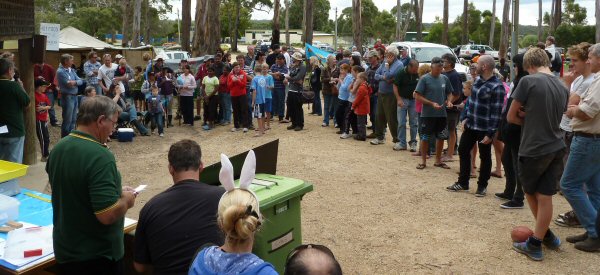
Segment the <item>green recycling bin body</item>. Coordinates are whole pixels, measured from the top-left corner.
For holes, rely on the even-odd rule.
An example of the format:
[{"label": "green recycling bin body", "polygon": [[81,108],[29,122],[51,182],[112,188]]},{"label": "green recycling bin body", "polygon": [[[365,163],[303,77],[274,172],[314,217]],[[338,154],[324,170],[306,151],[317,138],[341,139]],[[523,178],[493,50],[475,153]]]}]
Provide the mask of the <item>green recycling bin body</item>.
[{"label": "green recycling bin body", "polygon": [[[251,190],[255,192],[259,200],[261,213],[264,218],[260,231],[256,233],[253,252],[262,259],[274,265],[277,271],[282,274],[284,270],[286,258],[290,251],[302,243],[301,218],[301,200],[303,195],[313,190],[312,184],[296,179],[273,175],[263,174],[257,174],[250,187]],[[239,182],[235,182],[239,187]]]}]

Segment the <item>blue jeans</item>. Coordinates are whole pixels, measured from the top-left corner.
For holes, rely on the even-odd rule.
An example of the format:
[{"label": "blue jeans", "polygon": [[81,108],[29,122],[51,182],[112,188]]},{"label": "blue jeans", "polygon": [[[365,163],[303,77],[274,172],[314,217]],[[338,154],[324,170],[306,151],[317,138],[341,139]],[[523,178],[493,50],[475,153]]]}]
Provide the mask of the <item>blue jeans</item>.
[{"label": "blue jeans", "polygon": [[100,84],[96,84],[92,85],[88,85],[94,87],[96,91],[96,95],[104,95],[102,88]]},{"label": "blue jeans", "polygon": [[77,95],[66,94],[62,94],[61,98],[62,112],[63,122],[61,128],[61,137],[67,136],[71,131],[75,129],[76,125],[76,121],[78,109],[78,99]]},{"label": "blue jeans", "polygon": [[415,107],[415,103],[416,103],[414,99],[408,99],[402,98],[404,105],[403,107],[397,107],[397,118],[399,123],[398,130],[398,137],[400,146],[405,147],[407,146],[406,137],[406,118],[408,115],[409,121],[408,119],[410,130],[410,139],[409,144],[418,144],[416,139],[418,128],[418,122],[417,115]]},{"label": "blue jeans", "polygon": [[219,93],[219,97],[221,98],[221,102],[223,106],[222,109],[224,113],[223,114],[223,118],[222,122],[229,123],[231,122],[232,114],[232,110],[231,95],[228,93]]},{"label": "blue jeans", "polygon": [[[0,137],[0,160],[3,160],[16,163],[22,163],[23,157],[24,142],[25,138],[24,136],[20,137]],[[21,191],[18,185],[18,179],[13,179],[0,184],[0,193],[8,196],[12,196],[17,194]]]},{"label": "blue jeans", "polygon": [[313,90],[315,95],[314,96],[313,105],[313,109],[312,113],[319,114],[317,115],[322,115],[322,111],[321,98],[320,93],[321,95],[321,90],[319,89],[315,89]]},{"label": "blue jeans", "polygon": [[376,95],[371,95],[370,98],[370,113],[369,115],[371,124],[373,131],[375,128],[376,119],[377,100],[378,96]]},{"label": "blue jeans", "polygon": [[[560,186],[564,195],[574,210],[578,218],[590,237],[597,238],[598,234],[595,226],[595,222],[600,206],[600,170],[597,168],[600,167],[600,139],[589,138],[587,137],[575,136],[572,141],[569,156],[561,180]],[[587,188],[587,194],[583,189]]]},{"label": "blue jeans", "polygon": [[333,116],[334,112],[333,113],[334,109],[333,104],[332,106],[334,96],[330,94],[328,95],[323,94],[324,101],[323,116],[323,123],[327,125],[329,125],[329,121],[331,116]]},{"label": "blue jeans", "polygon": [[333,117],[334,124],[338,124],[337,119],[335,115],[337,112],[340,99],[339,100],[338,96],[332,96],[332,99],[331,103],[332,107],[330,111],[330,117]]},{"label": "blue jeans", "polygon": [[285,88],[275,88],[272,95],[273,101],[273,106],[272,108],[273,112],[272,117],[278,116],[280,120],[284,118],[285,114],[285,96],[286,98],[285,92]]},{"label": "blue jeans", "polygon": [[50,124],[53,125],[57,124],[57,121],[54,106],[55,99],[53,90],[45,93],[48,98],[50,102],[51,109],[47,112],[49,113]]},{"label": "blue jeans", "polygon": [[153,123],[157,126],[158,130],[159,135],[160,134],[164,133],[164,113],[162,112],[158,113],[152,113],[151,112],[150,117]]}]

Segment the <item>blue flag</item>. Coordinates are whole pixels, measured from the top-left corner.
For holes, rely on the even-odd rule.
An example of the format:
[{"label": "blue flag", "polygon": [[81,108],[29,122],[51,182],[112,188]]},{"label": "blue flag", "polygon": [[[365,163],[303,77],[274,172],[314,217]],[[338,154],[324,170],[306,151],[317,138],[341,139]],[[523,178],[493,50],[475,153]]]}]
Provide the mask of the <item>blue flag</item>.
[{"label": "blue flag", "polygon": [[310,59],[310,57],[315,56],[320,59],[321,64],[326,64],[327,58],[327,57],[332,54],[326,51],[325,51],[306,43],[305,46],[306,59]]}]

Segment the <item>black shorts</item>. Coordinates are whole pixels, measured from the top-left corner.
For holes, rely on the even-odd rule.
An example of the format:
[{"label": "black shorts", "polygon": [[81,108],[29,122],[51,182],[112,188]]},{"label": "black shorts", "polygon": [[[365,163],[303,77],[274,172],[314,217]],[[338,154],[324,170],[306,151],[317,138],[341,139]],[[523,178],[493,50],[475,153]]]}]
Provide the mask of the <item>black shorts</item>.
[{"label": "black shorts", "polygon": [[520,180],[522,184],[523,190],[526,194],[533,195],[537,193],[550,196],[554,195],[558,190],[558,184],[561,178],[564,167],[564,156],[566,152],[566,149],[562,149],[558,151],[538,157],[527,157],[519,156],[518,171]]},{"label": "black shorts", "polygon": [[445,117],[422,117],[421,120],[420,130],[421,128],[420,136],[421,140],[428,140],[433,137],[437,139],[445,140],[448,139],[447,121]]},{"label": "black shorts", "polygon": [[459,122],[460,112],[451,110],[448,110],[447,113],[447,127],[449,132],[451,132],[455,131],[457,126]]},{"label": "black shorts", "polygon": [[133,90],[132,93],[134,100],[140,100],[144,101],[145,99],[145,95],[140,91],[142,90]]}]

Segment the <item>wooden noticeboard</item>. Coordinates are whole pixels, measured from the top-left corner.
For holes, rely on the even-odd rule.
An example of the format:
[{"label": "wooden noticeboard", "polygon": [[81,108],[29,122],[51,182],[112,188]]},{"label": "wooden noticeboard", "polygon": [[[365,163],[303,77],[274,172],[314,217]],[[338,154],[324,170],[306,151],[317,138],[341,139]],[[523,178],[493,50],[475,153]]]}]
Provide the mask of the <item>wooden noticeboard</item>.
[{"label": "wooden noticeboard", "polygon": [[0,41],[11,40],[16,40],[26,38],[30,38],[34,35],[35,31],[34,8],[34,0],[20,0],[16,1],[12,0],[0,0],[0,27]]}]

